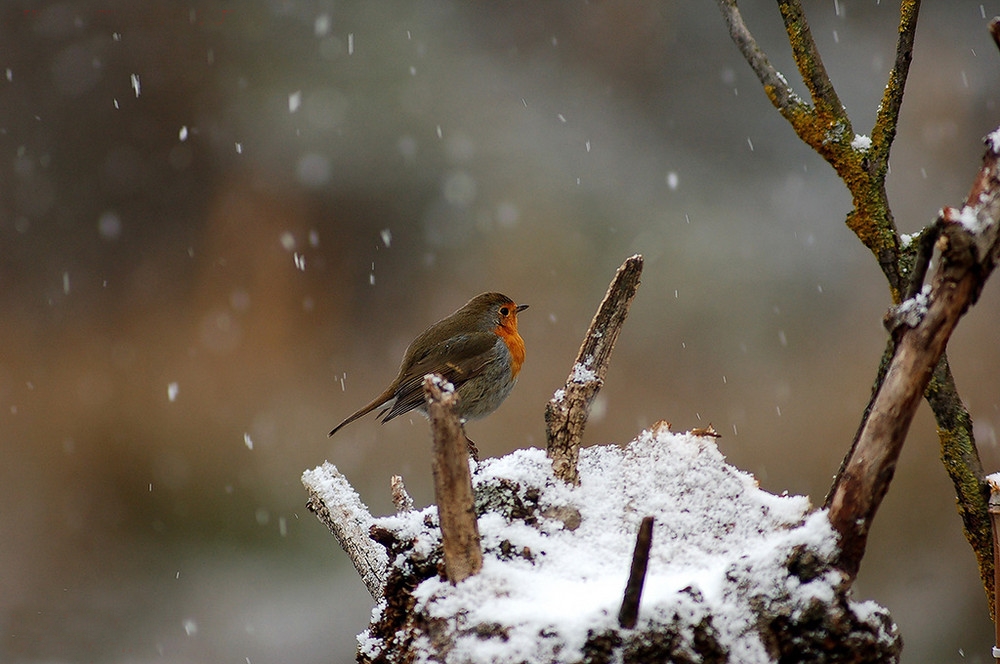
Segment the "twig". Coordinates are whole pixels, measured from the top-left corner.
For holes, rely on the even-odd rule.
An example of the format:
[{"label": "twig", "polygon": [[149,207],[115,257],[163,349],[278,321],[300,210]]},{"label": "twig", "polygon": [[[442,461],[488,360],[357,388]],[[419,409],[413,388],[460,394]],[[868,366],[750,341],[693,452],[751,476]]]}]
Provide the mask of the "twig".
[{"label": "twig", "polygon": [[760,48],[744,21],[735,0],[717,0],[717,3],[729,30],[732,39],[757,76],[770,100],[783,116],[787,117],[800,115],[810,111],[810,105],[794,92],[783,75],[772,65],[766,55]]},{"label": "twig", "polygon": [[349,482],[332,463],[326,462],[321,466],[303,473],[302,482],[310,495],[307,506],[329,529],[349,557],[373,598],[377,601],[383,597],[388,559],[385,549],[369,538],[369,530],[373,517]]},{"label": "twig", "polygon": [[398,514],[413,511],[414,503],[412,498],[407,491],[401,475],[393,475],[390,479],[390,486],[393,504]]},{"label": "twig", "polygon": [[452,386],[437,375],[427,375],[423,384],[433,436],[433,475],[441,529],[446,575],[450,582],[455,584],[479,572],[483,561],[478,526],[475,513],[467,444],[461,421],[456,412],[458,397]]},{"label": "twig", "polygon": [[[1000,486],[993,475],[987,478],[990,492],[988,507],[993,533],[992,543],[994,560],[994,590],[1000,587]],[[995,629],[995,641],[993,651],[994,658],[1000,659],[998,651],[1000,647],[1000,619],[994,617]],[[994,605],[998,604],[997,599],[994,595]]]},{"label": "twig", "polygon": [[[873,254],[888,282],[893,301],[898,302],[910,298],[904,263],[909,257],[900,247],[898,233],[889,207],[885,184],[890,149],[896,133],[899,111],[910,66],[920,0],[901,0],[896,55],[871,134],[871,147],[856,146],[844,127],[832,127],[819,118],[814,108],[793,94],[782,76],[772,67],[743,22],[734,0],[717,0],[733,40],[759,78],[768,97],[800,138],[832,165],[853,196],[853,209],[847,216],[847,225]],[[942,460],[956,490],[958,509],[966,536],[975,553],[992,615],[994,611],[994,565],[992,551],[992,531],[987,511],[984,474],[975,444],[970,416],[959,395],[945,354],[939,361],[925,396],[934,413],[941,447]],[[854,451],[895,351],[895,340],[890,340],[880,362],[871,397],[853,442],[827,498],[828,505]],[[989,26],[996,45],[1000,48],[1000,19],[994,19]],[[923,279],[911,278],[908,284],[919,291]],[[800,17],[791,22],[805,24],[805,17]]]},{"label": "twig", "polygon": [[924,229],[920,234],[906,292],[903,299],[908,300],[917,295],[922,289],[926,275],[941,228],[938,223],[933,223]]},{"label": "twig", "polygon": [[992,549],[992,529],[988,513],[988,494],[985,481],[985,475],[975,442],[972,419],[957,390],[946,353],[939,362],[925,396],[933,411],[937,424],[942,462],[949,475],[956,493],[956,507],[962,520],[964,533],[976,557],[989,608],[990,616],[994,618],[994,579],[995,573]]},{"label": "twig", "polygon": [[897,124],[910,64],[912,60],[912,53],[920,5],[920,0],[902,0],[901,5],[895,61],[884,90],[882,100],[878,108],[876,120],[872,133],[871,167],[879,172],[884,173],[888,163],[890,149],[896,133]]},{"label": "twig", "polygon": [[654,519],[652,516],[645,516],[641,522],[633,554],[630,572],[618,618],[619,625],[625,629],[632,629],[636,626],[641,596],[647,569],[652,540],[653,523]]},{"label": "twig", "polygon": [[779,0],[778,5],[798,69],[812,97],[814,106],[820,116],[825,116],[829,122],[841,123],[849,131],[850,122],[826,71],[800,4],[799,0]]},{"label": "twig", "polygon": [[[889,150],[896,126],[873,128],[873,151],[854,144],[855,137],[850,120],[825,70],[798,0],[779,0],[779,8],[799,71],[815,103],[811,105],[794,94],[783,76],[772,67],[744,23],[735,0],[717,0],[734,42],[759,78],[766,94],[778,111],[790,124],[798,136],[834,168],[852,195],[854,208],[847,216],[847,225],[875,256],[888,281],[894,301],[899,301],[903,288],[899,270],[899,239],[886,197],[885,179]],[[891,105],[902,94],[915,25],[917,0],[904,0],[901,12],[900,34],[896,65],[890,75],[889,107],[879,118],[894,120],[899,109]]]},{"label": "twig", "polygon": [[557,391],[546,406],[545,417],[547,428],[547,453],[553,464],[555,475],[567,483],[578,484],[577,462],[580,442],[591,405],[602,385],[614,346],[637,290],[643,263],[642,255],[634,255],[626,260],[618,270],[600,306],[591,323],[572,370],[563,389]]},{"label": "twig", "polygon": [[917,406],[945,349],[947,342],[959,319],[977,299],[986,280],[994,269],[1000,246],[1000,133],[999,129],[986,138],[987,149],[983,166],[963,209],[944,209],[939,220],[941,261],[928,294],[902,303],[891,312],[889,325],[897,341],[896,348],[850,458],[839,476],[828,501],[830,522],[840,534],[841,551],[836,564],[852,577],[857,573],[864,551],[871,522],[892,478],[899,453]]}]

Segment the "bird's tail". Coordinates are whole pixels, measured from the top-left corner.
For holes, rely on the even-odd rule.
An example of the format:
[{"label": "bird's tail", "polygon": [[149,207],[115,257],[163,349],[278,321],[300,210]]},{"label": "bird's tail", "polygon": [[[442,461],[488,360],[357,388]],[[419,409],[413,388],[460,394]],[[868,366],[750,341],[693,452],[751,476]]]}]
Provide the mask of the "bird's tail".
[{"label": "bird's tail", "polygon": [[328,436],[331,437],[345,426],[386,404],[390,401],[395,398],[394,390],[390,389],[382,393],[371,402],[359,410],[348,417],[330,431]]}]

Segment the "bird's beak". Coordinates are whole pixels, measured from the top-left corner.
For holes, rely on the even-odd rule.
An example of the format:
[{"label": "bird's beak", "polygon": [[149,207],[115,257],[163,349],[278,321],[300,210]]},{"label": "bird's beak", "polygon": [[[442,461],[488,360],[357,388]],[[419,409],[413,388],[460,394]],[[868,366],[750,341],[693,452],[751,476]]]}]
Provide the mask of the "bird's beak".
[{"label": "bird's beak", "polygon": [[519,313],[524,310],[528,308],[529,305],[525,304],[521,304],[523,305],[518,305],[516,308],[516,312]]}]

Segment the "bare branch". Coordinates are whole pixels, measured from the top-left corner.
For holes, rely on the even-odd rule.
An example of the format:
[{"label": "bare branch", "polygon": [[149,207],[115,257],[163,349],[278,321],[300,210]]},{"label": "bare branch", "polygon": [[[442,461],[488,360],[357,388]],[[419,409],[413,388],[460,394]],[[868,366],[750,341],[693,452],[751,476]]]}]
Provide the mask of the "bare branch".
[{"label": "bare branch", "polygon": [[841,536],[841,551],[838,565],[852,576],[856,574],[865,548],[870,525],[892,478],[899,453],[916,409],[959,319],[976,300],[986,280],[994,268],[1000,246],[1000,173],[998,166],[1000,134],[999,130],[985,139],[988,148],[981,171],[963,209],[944,209],[940,218],[941,234],[938,245],[943,255],[929,293],[922,293],[892,309],[887,322],[896,341],[896,348],[851,455],[831,492],[828,503],[830,521]]},{"label": "bare branch", "polygon": [[912,268],[910,272],[909,283],[905,294],[902,299],[905,300],[915,297],[922,289],[938,237],[941,230],[939,224],[935,223],[925,228],[920,234]]},{"label": "bare branch", "polygon": [[388,558],[384,548],[369,538],[369,530],[374,518],[348,481],[333,464],[327,462],[320,466],[302,474],[302,483],[310,495],[307,506],[329,529],[349,557],[373,598],[377,601],[382,598],[387,574]]},{"label": "bare branch", "polygon": [[637,290],[643,263],[642,255],[633,255],[620,266],[592,322],[564,388],[557,391],[546,407],[545,416],[547,427],[547,454],[552,461],[556,476],[566,482],[578,484],[577,463],[580,442],[591,404],[602,386],[613,348]]},{"label": "bare branch", "polygon": [[[996,475],[987,478],[989,490],[988,511],[993,535],[992,540],[992,545],[994,560],[994,592],[1000,587],[1000,486],[997,482]],[[1000,645],[1000,621],[994,618],[995,626],[995,644]],[[997,605],[997,598],[994,593],[993,605]],[[1000,46],[1000,39],[997,44]]]},{"label": "bare branch", "polygon": [[895,137],[898,118],[910,65],[920,5],[920,0],[902,0],[901,5],[895,61],[889,76],[878,111],[875,125],[872,131],[872,167],[882,174],[887,166],[891,145]]},{"label": "bare branch", "polygon": [[436,498],[442,535],[442,544],[447,578],[454,584],[481,571],[483,560],[478,525],[475,513],[467,444],[461,421],[457,414],[458,396],[451,385],[435,374],[425,377],[423,386],[433,435],[433,461],[432,465]]},{"label": "bare branch", "polygon": [[744,21],[735,0],[717,0],[717,3],[729,30],[732,39],[757,76],[769,98],[782,115],[788,118],[809,113],[811,106],[794,92],[783,75],[772,65],[766,55],[760,48]]},{"label": "bare branch", "polygon": [[936,420],[941,452],[941,459],[955,489],[957,510],[962,520],[964,533],[977,559],[980,575],[986,593],[991,618],[995,618],[994,593],[994,581],[995,571],[992,544],[993,535],[988,510],[988,502],[985,475],[975,442],[972,419],[957,390],[946,353],[938,363],[925,396],[933,411]]},{"label": "bare branch", "polygon": [[826,71],[800,4],[799,0],[779,0],[778,5],[799,72],[811,95],[818,115],[827,117],[829,121],[844,125],[849,129],[850,122]]}]

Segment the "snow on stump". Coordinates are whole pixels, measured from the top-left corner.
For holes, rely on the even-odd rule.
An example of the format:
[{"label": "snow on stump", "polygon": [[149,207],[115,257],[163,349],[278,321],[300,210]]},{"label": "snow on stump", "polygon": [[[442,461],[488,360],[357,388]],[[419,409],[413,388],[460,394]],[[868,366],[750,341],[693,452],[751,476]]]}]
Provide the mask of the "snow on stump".
[{"label": "snow on stump", "polygon": [[[472,474],[484,559],[482,571],[453,586],[445,579],[436,506],[373,520],[372,537],[388,549],[390,563],[384,593],[368,629],[359,636],[359,662],[727,662],[893,662],[898,660],[902,641],[887,611],[874,603],[852,601],[848,578],[831,566],[837,540],[824,512],[812,510],[806,497],[772,495],[760,489],[752,476],[728,465],[710,437],[672,433],[664,426],[642,433],[626,447],[604,446],[582,449],[579,461],[579,487],[554,479],[551,463],[542,450],[526,449],[480,463]],[[646,515],[654,518],[655,528],[635,627],[622,628],[617,621],[640,523]]]}]

